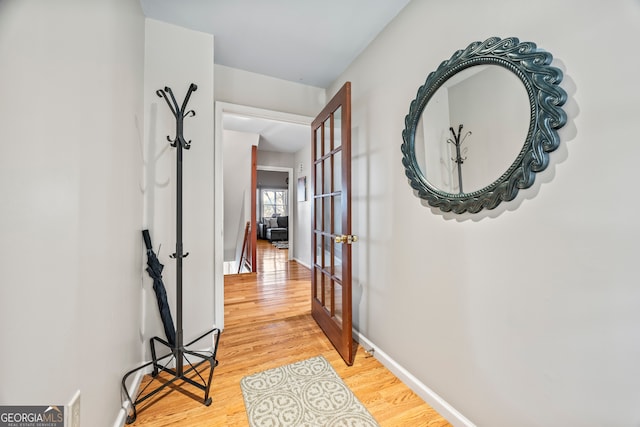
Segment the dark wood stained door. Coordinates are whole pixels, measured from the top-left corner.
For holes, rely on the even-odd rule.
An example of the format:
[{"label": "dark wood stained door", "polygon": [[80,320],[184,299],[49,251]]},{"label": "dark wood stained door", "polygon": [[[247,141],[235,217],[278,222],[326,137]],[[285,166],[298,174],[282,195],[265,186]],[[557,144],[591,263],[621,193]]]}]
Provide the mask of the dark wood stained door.
[{"label": "dark wood stained door", "polygon": [[352,335],[352,322],[351,245],[358,239],[351,234],[351,86],[348,81],[312,123],[312,171],[311,175],[312,199],[312,315],[347,364],[352,365],[355,354],[355,345]]}]

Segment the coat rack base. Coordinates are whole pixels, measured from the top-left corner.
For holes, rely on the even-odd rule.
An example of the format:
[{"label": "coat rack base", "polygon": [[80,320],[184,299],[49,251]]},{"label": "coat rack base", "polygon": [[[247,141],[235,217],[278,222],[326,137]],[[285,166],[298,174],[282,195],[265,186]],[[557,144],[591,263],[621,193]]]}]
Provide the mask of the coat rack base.
[{"label": "coat rack base", "polygon": [[[135,422],[137,415],[137,405],[152,397],[164,389],[178,382],[174,388],[193,398],[193,393],[186,393],[181,387],[188,384],[202,391],[204,395],[202,401],[205,406],[209,406],[213,402],[209,395],[215,367],[219,364],[216,357],[221,330],[215,327],[184,346],[173,347],[166,341],[158,337],[150,338],[150,345],[152,360],[126,373],[122,380],[122,389],[131,408],[126,420],[127,425]],[[143,370],[151,370],[151,380],[138,393],[134,400],[126,385],[127,379],[133,374]],[[208,336],[213,336],[213,351],[198,351],[191,350],[187,348]],[[157,358],[156,343],[171,351]],[[164,372],[168,375],[160,375]]]}]

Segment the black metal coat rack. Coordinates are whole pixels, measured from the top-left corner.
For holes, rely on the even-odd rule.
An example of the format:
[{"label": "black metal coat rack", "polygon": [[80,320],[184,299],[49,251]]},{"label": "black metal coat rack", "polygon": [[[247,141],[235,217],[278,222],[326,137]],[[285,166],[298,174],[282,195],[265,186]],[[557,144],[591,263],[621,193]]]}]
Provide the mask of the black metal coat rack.
[{"label": "black metal coat rack", "polygon": [[[212,401],[209,395],[214,369],[218,364],[216,356],[221,331],[217,328],[211,329],[194,340],[184,345],[183,336],[182,313],[182,276],[183,258],[187,257],[189,253],[184,253],[182,235],[182,172],[183,149],[188,150],[192,141],[185,141],[183,134],[183,118],[195,116],[195,111],[185,109],[192,93],[197,90],[197,86],[191,83],[181,106],[177,102],[172,91],[169,87],[157,90],[156,94],[166,101],[176,120],[176,135],[174,139],[167,137],[172,147],[177,149],[176,159],[177,163],[176,174],[177,195],[176,208],[176,251],[170,257],[176,259],[176,326],[175,343],[170,343],[158,337],[150,338],[150,348],[153,360],[127,373],[122,380],[122,388],[131,406],[131,410],[127,418],[127,424],[133,423],[137,416],[136,406],[177,381],[181,381],[178,386],[189,384],[204,392],[203,404],[208,407]],[[152,378],[138,394],[133,400],[126,386],[126,379],[134,373],[152,367]],[[210,335],[213,337],[213,351],[191,351],[188,347]],[[170,352],[160,357],[156,357],[156,342],[167,348]],[[152,388],[157,379],[160,384]],[[175,362],[175,367],[171,367],[171,362]],[[167,374],[160,376],[161,371]],[[205,373],[208,367],[209,373]],[[208,376],[206,380],[203,375]],[[149,392],[145,391],[151,388]]]}]

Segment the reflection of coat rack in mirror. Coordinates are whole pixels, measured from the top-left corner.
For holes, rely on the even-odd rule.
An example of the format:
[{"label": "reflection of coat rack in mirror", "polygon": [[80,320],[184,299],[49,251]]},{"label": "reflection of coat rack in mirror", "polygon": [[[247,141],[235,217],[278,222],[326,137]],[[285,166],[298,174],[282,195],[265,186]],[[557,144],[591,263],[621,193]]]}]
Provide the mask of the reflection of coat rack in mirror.
[{"label": "reflection of coat rack in mirror", "polygon": [[[217,328],[212,329],[184,345],[182,314],[182,262],[189,254],[183,252],[182,227],[182,199],[183,149],[188,150],[192,142],[184,140],[183,131],[183,118],[195,116],[195,111],[185,109],[192,94],[198,87],[192,83],[180,107],[177,102],[171,89],[167,87],[156,91],[157,96],[164,98],[176,120],[176,134],[174,140],[167,136],[168,140],[176,150],[176,252],[169,256],[176,260],[176,315],[175,339],[171,343],[158,337],[150,338],[150,347],[152,360],[127,373],[122,380],[122,388],[130,407],[131,412],[126,419],[127,424],[133,423],[137,416],[137,405],[154,396],[163,389],[169,386],[173,389],[179,388],[189,384],[204,392],[202,402],[206,407],[211,404],[210,390],[214,368],[218,365],[216,355],[221,331]],[[129,376],[139,371],[146,371],[152,369],[151,378],[132,400],[126,383]],[[212,347],[205,350],[189,350],[188,347],[208,336],[212,337]],[[156,343],[168,348],[169,352],[157,358]],[[160,384],[148,391],[156,380]],[[166,393],[158,396],[160,398],[170,394]],[[191,393],[184,392],[189,396],[195,396]]]},{"label": "reflection of coat rack in mirror", "polygon": [[461,147],[462,143],[466,140],[467,136],[472,134],[469,130],[462,138],[461,136],[462,134],[463,124],[460,124],[458,130],[457,135],[453,127],[449,128],[453,138],[447,139],[447,143],[455,144],[456,150],[456,157],[450,159],[457,164],[458,177],[459,191],[460,194],[464,193],[463,189],[462,172],[462,165],[466,159],[466,157],[462,157],[461,152]]}]

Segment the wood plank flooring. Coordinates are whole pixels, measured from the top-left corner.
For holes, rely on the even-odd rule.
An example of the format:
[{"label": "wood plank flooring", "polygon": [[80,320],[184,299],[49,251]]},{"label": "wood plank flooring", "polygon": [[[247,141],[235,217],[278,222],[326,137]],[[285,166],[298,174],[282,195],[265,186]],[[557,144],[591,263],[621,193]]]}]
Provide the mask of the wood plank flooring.
[{"label": "wood plank flooring", "polygon": [[213,402],[208,408],[202,404],[202,392],[191,386],[169,387],[157,395],[139,405],[137,419],[133,427],[169,427],[247,426],[248,422],[240,387],[240,378],[257,372],[319,355],[323,355],[359,399],[382,426],[412,426],[449,427],[449,423],[378,362],[375,358],[368,356],[360,346],[357,352],[354,366],[347,367],[310,315],[310,271],[295,261],[288,262],[288,250],[278,250],[265,241],[258,241],[258,273],[225,276],[225,329],[221,335],[217,358],[220,364],[215,368],[211,394]]}]

